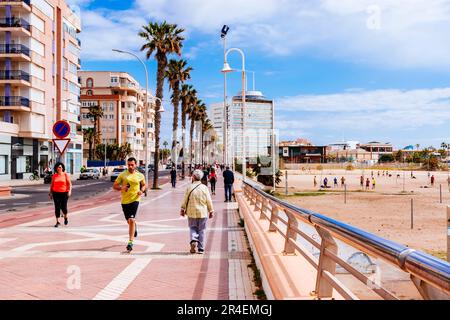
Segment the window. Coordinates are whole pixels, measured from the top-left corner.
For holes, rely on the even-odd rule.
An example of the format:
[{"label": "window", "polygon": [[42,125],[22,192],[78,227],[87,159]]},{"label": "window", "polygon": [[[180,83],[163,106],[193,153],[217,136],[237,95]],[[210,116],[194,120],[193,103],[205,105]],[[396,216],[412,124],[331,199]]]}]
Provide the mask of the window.
[{"label": "window", "polygon": [[93,86],[93,80],[92,78],[88,78],[86,81],[86,86],[90,88],[94,87]]},{"label": "window", "polygon": [[110,111],[114,111],[114,103],[110,103]]},{"label": "window", "polygon": [[70,62],[69,63],[69,72],[71,72],[73,74],[77,75],[77,72],[78,68],[74,63]]},{"label": "window", "polygon": [[7,167],[8,161],[8,157],[5,155],[0,155],[0,175],[3,175],[8,173]]},{"label": "window", "polygon": [[114,115],[113,114],[109,114],[108,117],[109,120],[114,120]]},{"label": "window", "polygon": [[92,90],[87,90],[86,95],[90,96],[94,95],[93,94]]},{"label": "window", "polygon": [[113,84],[117,84],[118,82],[118,77],[114,76],[112,76],[111,79],[111,83]]}]

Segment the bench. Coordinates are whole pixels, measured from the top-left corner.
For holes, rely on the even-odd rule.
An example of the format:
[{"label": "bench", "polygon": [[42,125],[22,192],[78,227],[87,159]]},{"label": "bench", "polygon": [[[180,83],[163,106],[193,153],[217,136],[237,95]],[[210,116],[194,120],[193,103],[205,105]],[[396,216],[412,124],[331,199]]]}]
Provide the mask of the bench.
[{"label": "bench", "polygon": [[11,196],[11,192],[12,188],[8,186],[0,186],[0,197],[9,196]]}]

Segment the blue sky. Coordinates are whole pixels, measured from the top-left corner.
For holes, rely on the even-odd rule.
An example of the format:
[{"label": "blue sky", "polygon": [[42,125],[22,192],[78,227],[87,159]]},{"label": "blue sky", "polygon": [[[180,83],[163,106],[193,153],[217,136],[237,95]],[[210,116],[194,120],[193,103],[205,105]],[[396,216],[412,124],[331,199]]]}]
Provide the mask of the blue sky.
[{"label": "blue sky", "polygon": [[[450,141],[450,0],[272,0],[223,1],[211,0],[96,0],[68,0],[80,13],[82,21],[82,70],[126,70],[144,85],[144,73],[138,62],[111,52],[112,47],[137,52],[143,42],[136,34],[147,22],[166,20],[186,29],[183,56],[194,69],[191,81],[204,101],[211,103],[223,101],[223,75],[219,72],[223,63],[223,47],[220,37],[222,24],[229,24],[228,47],[240,47],[246,54],[246,69],[255,72],[256,88],[275,101],[277,124],[281,139],[306,138],[317,144],[325,144],[345,140],[392,142],[396,147],[419,144],[424,147]],[[162,123],[162,138],[170,142],[172,107],[166,102]],[[229,96],[236,94],[241,88],[240,74],[236,73],[228,76]],[[150,88],[154,91],[156,80],[156,61],[148,60]],[[240,56],[235,53],[229,56],[229,64],[236,69],[241,67]],[[165,99],[170,98],[166,87]]]}]

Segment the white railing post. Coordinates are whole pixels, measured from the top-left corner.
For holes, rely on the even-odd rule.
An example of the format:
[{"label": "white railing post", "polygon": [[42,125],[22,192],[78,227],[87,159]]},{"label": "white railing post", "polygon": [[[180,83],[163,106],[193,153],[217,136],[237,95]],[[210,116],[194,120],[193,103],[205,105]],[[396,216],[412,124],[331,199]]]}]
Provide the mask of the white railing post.
[{"label": "white railing post", "polygon": [[295,254],[295,246],[290,242],[296,242],[298,233],[296,231],[298,228],[298,221],[295,216],[295,215],[290,212],[287,210],[283,210],[286,214],[288,218],[288,223],[286,233],[286,237],[284,249],[283,254],[287,255],[288,254]]},{"label": "white railing post", "polygon": [[329,257],[325,253],[325,249],[337,255],[338,251],[337,245],[334,239],[331,234],[327,231],[323,229],[316,225],[315,227],[318,233],[321,238],[321,245],[320,249],[319,262],[317,272],[316,284],[315,293],[319,299],[324,298],[332,298],[333,288],[331,284],[327,282],[323,273],[325,271],[329,272],[333,276],[335,275],[336,267],[336,263]]}]

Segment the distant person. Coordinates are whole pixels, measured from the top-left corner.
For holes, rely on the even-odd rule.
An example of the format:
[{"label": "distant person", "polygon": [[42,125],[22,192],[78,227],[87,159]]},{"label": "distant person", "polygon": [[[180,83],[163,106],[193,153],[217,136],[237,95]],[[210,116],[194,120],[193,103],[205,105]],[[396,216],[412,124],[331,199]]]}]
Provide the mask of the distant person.
[{"label": "distant person", "polygon": [[369,190],[370,186],[370,181],[368,177],[366,180],[366,190]]},{"label": "distant person", "polygon": [[315,175],[314,177],[314,181],[313,179],[314,187],[318,186],[317,185],[317,180]]},{"label": "distant person", "polygon": [[432,186],[434,186],[435,180],[435,178],[433,174],[430,179],[431,185]]},{"label": "distant person", "polygon": [[334,187],[338,187],[338,181],[337,177],[334,177]]},{"label": "distant person", "polygon": [[190,253],[204,254],[205,250],[206,234],[206,226],[208,218],[213,218],[214,211],[212,202],[208,187],[204,186],[200,181],[203,177],[203,172],[200,170],[194,170],[192,177],[192,183],[186,190],[181,207],[180,215],[183,216],[187,215],[188,219],[188,224],[190,232]]},{"label": "distant person", "polygon": [[378,170],[377,174],[379,178],[380,176],[380,172]]},{"label": "distant person", "polygon": [[360,176],[360,187],[363,188],[364,186],[364,177],[362,176]]},{"label": "distant person", "polygon": [[375,176],[374,175],[373,171],[371,171],[371,177]]},{"label": "distant person", "polygon": [[201,183],[207,186],[208,186],[208,178],[209,172],[206,167],[204,170],[203,168],[203,177],[201,179]]},{"label": "distant person", "polygon": [[216,172],[214,168],[213,169],[212,167],[211,172],[208,177],[208,179],[210,183],[211,187],[211,191],[212,195],[215,195],[216,184],[217,180]]},{"label": "distant person", "polygon": [[55,173],[52,177],[49,195],[50,199],[53,199],[55,208],[56,223],[54,227],[58,227],[61,225],[59,221],[60,216],[62,210],[64,217],[64,225],[68,225],[68,211],[67,206],[68,200],[71,195],[72,187],[71,179],[69,174],[65,172],[65,167],[63,163],[57,162],[55,165]]},{"label": "distant person", "polygon": [[234,181],[234,175],[229,166],[227,166],[225,171],[223,173],[225,192],[225,202],[231,202],[232,192],[232,188]]},{"label": "distant person", "polygon": [[170,173],[172,188],[175,188],[176,186],[177,176],[177,172],[174,166],[172,166]]},{"label": "distant person", "polygon": [[430,172],[428,172],[428,178],[430,178]]},{"label": "distant person", "polygon": [[411,178],[414,178],[413,171],[411,171]]},{"label": "distant person", "polygon": [[375,189],[376,182],[374,176],[372,179],[372,189]]},{"label": "distant person", "polygon": [[344,187],[345,185],[345,179],[343,175],[341,178],[341,187]]},{"label": "distant person", "polygon": [[324,188],[325,188],[329,187],[327,186],[328,180],[326,176],[323,181]]}]

